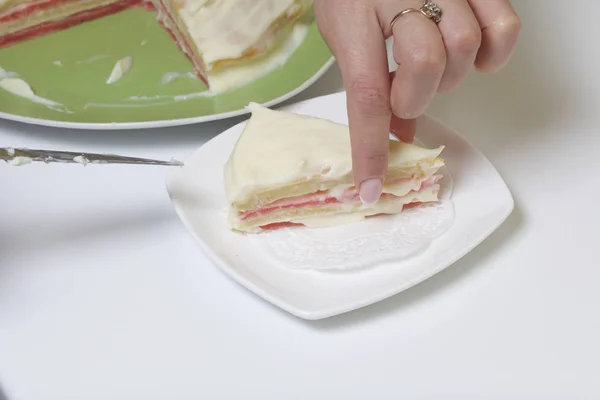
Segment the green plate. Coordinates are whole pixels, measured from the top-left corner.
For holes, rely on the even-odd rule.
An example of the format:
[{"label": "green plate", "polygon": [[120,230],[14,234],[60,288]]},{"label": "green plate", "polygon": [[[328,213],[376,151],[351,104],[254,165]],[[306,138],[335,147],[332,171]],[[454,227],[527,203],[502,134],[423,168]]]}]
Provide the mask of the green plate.
[{"label": "green plate", "polygon": [[[252,101],[271,106],[292,97],[312,84],[333,64],[333,57],[320,35],[315,22],[311,22],[308,32],[303,41],[284,65],[240,88],[212,96],[201,95],[207,88],[199,79],[185,75],[193,72],[191,63],[179,50],[168,34],[157,22],[155,13],[141,8],[136,8],[89,22],[52,34],[20,43],[0,50],[0,67],[7,71],[14,72],[29,83],[38,96],[63,104],[70,112],[59,111],[23,98],[0,89],[0,117],[34,124],[74,128],[101,129],[143,128],[189,124],[226,118],[246,113],[244,107]],[[129,55],[133,60],[133,68],[116,82],[107,86],[106,80],[117,61]],[[165,77],[174,72],[182,76],[165,84]]]}]

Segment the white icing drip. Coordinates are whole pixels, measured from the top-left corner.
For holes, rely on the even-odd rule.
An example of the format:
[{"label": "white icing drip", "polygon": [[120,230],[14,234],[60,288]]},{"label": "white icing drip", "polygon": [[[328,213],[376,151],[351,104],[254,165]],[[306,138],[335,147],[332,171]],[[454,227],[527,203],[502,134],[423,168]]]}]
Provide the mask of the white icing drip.
[{"label": "white icing drip", "polygon": [[163,75],[163,76],[160,82],[160,85],[164,85],[169,83],[176,79],[180,78],[199,79],[193,72],[168,72]]},{"label": "white icing drip", "polygon": [[0,88],[1,88],[15,95],[46,106],[56,111],[71,113],[63,104],[38,96],[27,82],[21,78],[19,78],[17,73],[12,72],[8,72],[1,68],[0,69]]},{"label": "white icing drip", "polygon": [[114,83],[122,78],[131,68],[133,64],[133,60],[131,56],[129,56],[119,60],[116,62],[110,75],[106,82],[108,84]]},{"label": "white icing drip", "polygon": [[85,166],[90,162],[88,159],[83,156],[75,156],[73,159],[74,162],[81,164]]},{"label": "white icing drip", "polygon": [[7,160],[6,161],[9,165],[14,166],[21,166],[29,164],[33,162],[32,158],[28,157],[22,157],[18,156],[20,157],[14,157],[13,159]]},{"label": "white icing drip", "polygon": [[90,63],[100,60],[105,59],[110,57],[110,55],[98,55],[82,60],[76,62],[76,65]]}]

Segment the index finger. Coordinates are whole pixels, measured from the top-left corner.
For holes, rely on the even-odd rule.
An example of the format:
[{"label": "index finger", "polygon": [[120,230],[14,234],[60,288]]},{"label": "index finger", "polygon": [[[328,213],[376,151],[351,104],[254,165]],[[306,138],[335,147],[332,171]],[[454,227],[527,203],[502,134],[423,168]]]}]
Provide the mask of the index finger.
[{"label": "index finger", "polygon": [[352,153],[354,180],[363,202],[368,204],[376,202],[381,195],[383,179],[388,167],[389,136],[391,116],[390,97],[390,83],[385,40],[374,9],[365,2],[352,2],[342,1],[336,3],[336,16],[327,22],[331,25],[324,31],[336,33],[324,35],[339,64],[347,94],[347,104]]}]

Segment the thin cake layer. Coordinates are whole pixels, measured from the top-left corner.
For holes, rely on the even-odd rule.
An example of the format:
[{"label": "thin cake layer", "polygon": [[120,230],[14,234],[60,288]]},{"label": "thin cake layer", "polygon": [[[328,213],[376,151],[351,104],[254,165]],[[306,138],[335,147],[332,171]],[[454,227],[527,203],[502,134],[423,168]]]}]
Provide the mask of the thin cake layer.
[{"label": "thin cake layer", "polygon": [[[235,230],[254,233],[286,226],[297,225],[312,227],[332,226],[336,224],[361,221],[367,217],[384,214],[397,214],[408,208],[438,201],[440,187],[438,181],[442,175],[434,175],[423,181],[419,179],[403,179],[395,185],[388,184],[388,188],[396,186],[398,190],[390,192],[385,190],[378,202],[371,205],[364,205],[361,201],[358,193],[354,187],[343,190],[321,191],[307,195],[284,199],[272,203],[253,210],[242,212],[232,209],[229,215],[230,225]],[[407,187],[412,189],[404,191]]]},{"label": "thin cake layer", "polygon": [[0,9],[0,48],[25,40],[57,31],[124,10],[128,8],[142,4],[143,0],[17,0],[4,4]]}]

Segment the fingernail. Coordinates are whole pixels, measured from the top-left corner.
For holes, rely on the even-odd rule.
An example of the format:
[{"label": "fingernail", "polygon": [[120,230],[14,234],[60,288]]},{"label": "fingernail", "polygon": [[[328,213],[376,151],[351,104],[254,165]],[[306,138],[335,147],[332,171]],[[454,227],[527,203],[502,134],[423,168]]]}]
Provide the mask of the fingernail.
[{"label": "fingernail", "polygon": [[381,194],[382,190],[382,180],[375,178],[371,178],[364,181],[360,184],[359,193],[361,200],[364,205],[369,205],[373,204],[377,202]]}]

